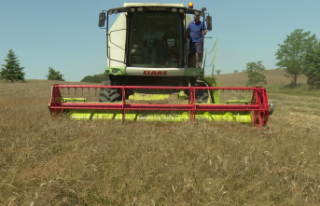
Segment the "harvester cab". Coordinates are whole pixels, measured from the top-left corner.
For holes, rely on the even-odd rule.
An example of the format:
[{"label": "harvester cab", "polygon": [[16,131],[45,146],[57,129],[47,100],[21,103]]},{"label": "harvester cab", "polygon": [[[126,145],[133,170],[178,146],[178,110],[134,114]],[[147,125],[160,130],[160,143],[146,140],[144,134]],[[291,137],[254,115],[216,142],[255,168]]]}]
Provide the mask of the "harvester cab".
[{"label": "harvester cab", "polygon": [[[202,30],[211,30],[211,17],[205,12],[205,8],[199,10],[193,9],[193,3],[188,7],[184,7],[183,4],[137,3],[124,3],[124,7],[114,8],[100,13],[99,18],[99,27],[107,29],[107,48],[108,66],[105,71],[108,75],[112,85],[136,85],[189,86],[195,86],[197,77],[204,77],[204,67],[197,68],[193,59],[189,58],[190,48],[189,40],[186,33],[188,24],[191,20],[190,15],[199,15],[202,21],[207,21],[207,29],[204,23]],[[115,15],[119,15],[113,24],[109,29],[109,19]],[[203,53],[203,46],[200,51]],[[203,60],[198,58],[198,62]]]},{"label": "harvester cab", "polygon": [[[220,87],[216,77],[205,77],[205,62],[201,64],[205,46],[196,47],[189,41],[189,37],[194,35],[192,30],[187,29],[190,21],[198,26],[200,42],[205,45],[205,33],[212,30],[212,19],[206,11],[205,6],[201,9],[194,9],[192,2],[186,7],[182,4],[142,3],[124,3],[123,7],[114,8],[102,11],[99,15],[99,27],[106,30],[106,42],[108,65],[105,69],[105,79],[101,85],[53,85],[51,101],[49,107],[51,113],[68,112],[73,119],[93,119],[126,120],[139,121],[143,120],[152,121],[181,121],[188,120],[231,121],[251,123],[258,126],[265,126],[269,116],[272,112],[265,88],[258,87]],[[80,88],[82,94],[81,98],[71,96],[70,90],[74,90],[75,96]],[[109,20],[114,20],[113,24],[109,27]],[[200,54],[195,58],[194,53]],[[226,92],[228,95],[220,96]],[[90,89],[95,91],[90,93]]]}]

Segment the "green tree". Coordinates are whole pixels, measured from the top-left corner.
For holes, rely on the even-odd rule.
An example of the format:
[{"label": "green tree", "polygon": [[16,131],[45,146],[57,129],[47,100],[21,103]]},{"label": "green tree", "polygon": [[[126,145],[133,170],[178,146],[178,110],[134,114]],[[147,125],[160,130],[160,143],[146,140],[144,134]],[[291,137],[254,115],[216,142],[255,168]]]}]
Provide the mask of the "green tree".
[{"label": "green tree", "polygon": [[90,75],[86,76],[80,81],[83,82],[98,83],[100,83],[106,79],[107,74],[103,73],[102,74],[92,75],[94,76]]},{"label": "green tree", "polygon": [[295,86],[297,85],[297,81],[298,75],[302,74],[304,70],[306,63],[306,57],[309,52],[312,51],[314,44],[315,46],[316,36],[314,35],[310,36],[310,32],[303,32],[303,29],[297,29],[289,35],[287,37],[282,45],[277,45],[280,47],[276,53],[276,58],[278,61],[275,65],[284,68],[288,75],[287,76],[292,78],[292,85]]},{"label": "green tree", "polygon": [[54,80],[65,81],[63,78],[64,75],[59,73],[61,72],[60,71],[56,71],[51,67],[49,67],[48,75],[45,76],[47,76],[47,80]]},{"label": "green tree", "polygon": [[234,73],[238,73],[238,70],[234,70]]},{"label": "green tree", "polygon": [[222,70],[216,70],[217,75],[220,75],[221,71]]},{"label": "green tree", "polygon": [[7,58],[3,60],[7,63],[5,64],[3,64],[0,73],[0,77],[1,79],[10,80],[11,82],[20,80],[24,80],[24,77],[25,73],[21,71],[25,68],[23,67],[21,67],[19,62],[18,58],[12,50],[13,49],[10,49],[7,55]]},{"label": "green tree", "polygon": [[307,84],[311,86],[311,88],[315,89],[315,88],[319,89],[320,87],[320,42],[319,40],[313,50],[307,54],[306,61],[306,65],[304,69],[304,73],[307,77]]},{"label": "green tree", "polygon": [[80,82],[92,82],[93,81],[93,77],[90,75],[88,75],[84,77]]},{"label": "green tree", "polygon": [[252,85],[256,86],[257,84],[261,82],[265,84],[267,84],[267,81],[265,75],[259,72],[265,71],[267,69],[262,65],[262,61],[257,61],[259,62],[251,62],[247,63],[247,66],[245,71],[247,74],[248,79],[247,84],[248,85]]}]

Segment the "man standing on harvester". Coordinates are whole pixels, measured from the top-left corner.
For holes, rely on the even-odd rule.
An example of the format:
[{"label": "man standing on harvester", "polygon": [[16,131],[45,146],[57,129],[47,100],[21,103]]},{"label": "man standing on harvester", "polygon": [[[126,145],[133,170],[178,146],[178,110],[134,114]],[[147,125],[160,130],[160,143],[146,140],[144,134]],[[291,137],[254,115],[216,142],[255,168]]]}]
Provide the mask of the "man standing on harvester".
[{"label": "man standing on harvester", "polygon": [[196,53],[197,53],[199,58],[199,62],[198,67],[201,68],[202,66],[202,61],[203,41],[203,36],[207,34],[207,29],[204,23],[205,22],[200,21],[200,15],[194,15],[194,21],[190,22],[187,28],[187,35],[185,36],[189,37],[189,66],[192,67],[196,67]]}]

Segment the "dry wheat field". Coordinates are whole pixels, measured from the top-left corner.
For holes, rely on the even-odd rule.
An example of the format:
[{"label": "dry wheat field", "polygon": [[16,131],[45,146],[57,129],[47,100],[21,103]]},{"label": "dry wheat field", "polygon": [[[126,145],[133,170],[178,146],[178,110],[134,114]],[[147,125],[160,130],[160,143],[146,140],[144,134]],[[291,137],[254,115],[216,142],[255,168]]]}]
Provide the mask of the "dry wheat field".
[{"label": "dry wheat field", "polygon": [[0,205],[130,205],[134,206],[143,205],[272,205],[320,205],[320,96],[289,95],[278,93],[269,93],[269,99],[274,101],[275,111],[269,120],[267,128],[258,129],[250,125],[231,123],[188,122],[180,123],[113,122],[99,121],[72,121],[64,116],[51,118],[47,107],[50,99],[50,85],[59,82],[39,80],[27,80],[26,83],[8,83],[0,82]]}]

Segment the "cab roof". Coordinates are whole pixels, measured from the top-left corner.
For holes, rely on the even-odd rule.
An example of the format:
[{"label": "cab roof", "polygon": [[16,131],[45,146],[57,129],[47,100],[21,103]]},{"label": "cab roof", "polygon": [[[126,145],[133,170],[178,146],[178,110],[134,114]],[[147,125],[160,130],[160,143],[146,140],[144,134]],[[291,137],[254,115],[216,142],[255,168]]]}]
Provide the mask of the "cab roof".
[{"label": "cab roof", "polygon": [[186,8],[183,4],[176,4],[160,3],[124,3],[124,5],[122,6],[127,7],[136,7],[143,6],[147,7],[152,6],[167,7],[171,7]]}]

